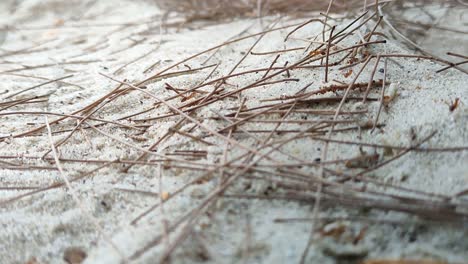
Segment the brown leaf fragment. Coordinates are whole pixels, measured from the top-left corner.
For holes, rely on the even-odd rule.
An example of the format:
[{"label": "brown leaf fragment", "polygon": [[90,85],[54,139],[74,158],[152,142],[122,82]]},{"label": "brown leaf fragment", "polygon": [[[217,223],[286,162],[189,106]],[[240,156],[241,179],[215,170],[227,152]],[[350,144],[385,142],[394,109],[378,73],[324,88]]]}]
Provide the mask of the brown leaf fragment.
[{"label": "brown leaf fragment", "polygon": [[348,69],[348,71],[344,73],[344,77],[346,77],[346,78],[350,76],[353,72],[354,71],[350,69],[349,71]]},{"label": "brown leaf fragment", "polygon": [[452,112],[457,109],[457,108],[459,105],[460,100],[461,99],[457,98],[449,105],[449,109],[451,113]]},{"label": "brown leaf fragment", "polygon": [[375,153],[374,154],[370,154],[362,153],[361,155],[351,159],[345,162],[345,166],[348,168],[368,168],[372,167],[378,163],[379,158],[379,154]]},{"label": "brown leaf fragment", "polygon": [[86,259],[87,255],[85,251],[83,249],[75,247],[71,247],[65,250],[63,259],[68,263],[71,264],[81,264]]}]

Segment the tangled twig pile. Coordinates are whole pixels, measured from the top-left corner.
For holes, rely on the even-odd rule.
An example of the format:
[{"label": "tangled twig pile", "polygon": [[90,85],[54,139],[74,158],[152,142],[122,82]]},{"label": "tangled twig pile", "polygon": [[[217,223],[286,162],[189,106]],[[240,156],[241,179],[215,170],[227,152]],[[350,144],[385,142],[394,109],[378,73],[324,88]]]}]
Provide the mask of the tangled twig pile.
[{"label": "tangled twig pile", "polygon": [[[180,12],[195,17],[207,19],[215,19],[231,17],[248,16],[255,16],[267,14],[283,13],[288,12],[294,13],[298,12],[325,11],[329,5],[329,1],[305,0],[293,0],[289,1],[275,0],[270,0],[266,1],[256,0],[229,1],[225,0],[218,1],[214,0],[194,0],[170,1],[156,0],[156,3],[162,8],[167,10]],[[331,8],[336,12],[346,11],[354,9],[360,4],[364,2],[360,0],[353,0],[349,1],[343,0],[336,0],[331,3]]]},{"label": "tangled twig pile", "polygon": [[[159,189],[152,193],[115,187],[117,191],[151,195],[157,192],[158,201],[133,217],[131,224],[136,227],[157,211],[165,218],[165,204],[173,203],[193,186],[202,186],[205,191],[187,210],[171,219],[163,219],[159,232],[130,252],[120,252],[123,258],[138,260],[154,253],[161,262],[168,260],[187,238],[211,227],[200,222],[205,217],[211,220],[224,209],[217,206],[220,201],[241,200],[283,200],[314,205],[311,217],[299,219],[277,218],[275,222],[307,221],[312,223],[310,242],[318,229],[324,237],[323,223],[340,218],[336,216],[321,217],[320,209],[339,208],[400,212],[431,222],[461,224],[468,221],[467,202],[457,199],[466,193],[452,194],[436,193],[390,183],[374,175],[381,169],[414,152],[421,155],[467,152],[468,146],[427,146],[441,131],[415,131],[410,144],[384,144],[346,139],[347,134],[365,138],[365,133],[384,133],[387,125],[381,118],[384,111],[391,110],[397,94],[397,82],[388,78],[399,65],[399,60],[406,60],[413,64],[429,61],[437,63],[442,71],[451,69],[466,73],[459,65],[433,56],[402,53],[387,45],[387,35],[380,30],[383,23],[382,14],[372,8],[351,19],[343,18],[336,19],[327,14],[302,21],[284,20],[270,17],[267,29],[249,35],[245,32],[225,42],[155,71],[161,62],[151,62],[139,71],[146,78],[126,80],[119,75],[129,66],[146,57],[139,57],[110,73],[100,73],[115,88],[85,106],[68,113],[56,109],[45,111],[40,108],[53,93],[29,94],[33,89],[53,83],[68,84],[63,81],[74,76],[68,75],[20,90],[1,93],[0,117],[12,119],[27,116],[36,127],[27,129],[28,124],[16,127],[12,133],[1,132],[0,144],[12,144],[17,140],[33,140],[39,147],[34,150],[42,155],[5,154],[0,156],[0,170],[5,171],[46,171],[61,176],[58,181],[42,186],[1,186],[1,190],[27,191],[0,201],[0,206],[6,208],[28,197],[66,187],[71,190],[74,200],[82,205],[75,188],[108,169],[124,177],[132,172],[143,174],[150,168],[152,178],[157,177]],[[258,1],[181,1],[173,9],[180,11],[190,9],[199,16],[199,7],[209,17],[251,12]],[[265,1],[259,6],[274,12],[297,8],[306,11],[327,9],[329,3],[311,7],[310,1]],[[226,47],[244,44],[240,59],[234,62],[223,61],[220,55]],[[169,193],[163,190],[162,182],[168,175],[184,175],[183,182]],[[2,74],[15,74],[35,68],[55,67],[55,63],[4,70]],[[350,213],[346,220],[385,223],[385,219],[374,219]],[[101,224],[84,206],[79,207],[102,234]],[[363,1],[334,1],[333,7],[345,8]],[[279,40],[280,46],[262,45],[267,38]],[[309,241],[300,258],[303,263],[307,260],[310,245]],[[357,245],[364,235],[353,236],[353,243]],[[113,159],[105,158],[108,152],[118,151]],[[78,163],[87,171],[73,172]],[[466,60],[466,56],[452,52],[453,57]],[[88,153],[84,141],[89,141],[92,151]],[[119,244],[110,243],[118,252]],[[210,258],[208,253],[199,258]],[[98,50],[103,44],[92,47]],[[84,63],[78,60],[67,63]]]}]

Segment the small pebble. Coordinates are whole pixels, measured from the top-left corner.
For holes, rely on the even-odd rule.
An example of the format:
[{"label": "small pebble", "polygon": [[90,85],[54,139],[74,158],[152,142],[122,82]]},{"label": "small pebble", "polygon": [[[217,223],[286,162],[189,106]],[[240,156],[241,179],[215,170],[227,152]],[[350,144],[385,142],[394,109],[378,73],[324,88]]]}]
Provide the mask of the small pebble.
[{"label": "small pebble", "polygon": [[164,191],[164,192],[161,193],[161,197],[163,201],[164,199],[164,201],[168,199],[170,196],[169,192]]}]

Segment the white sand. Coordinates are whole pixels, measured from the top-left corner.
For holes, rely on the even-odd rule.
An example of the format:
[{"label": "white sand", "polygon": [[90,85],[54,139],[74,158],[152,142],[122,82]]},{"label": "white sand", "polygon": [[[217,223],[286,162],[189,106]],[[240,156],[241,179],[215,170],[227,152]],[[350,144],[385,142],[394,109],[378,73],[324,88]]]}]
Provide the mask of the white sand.
[{"label": "white sand", "polygon": [[[19,3],[13,15],[7,2],[0,3],[0,24],[24,29],[8,31],[1,54],[46,42],[43,46],[49,49],[28,54],[0,56],[0,72],[18,68],[22,65],[58,64],[54,67],[26,70],[18,73],[54,79],[73,74],[72,78],[63,81],[79,85],[50,84],[19,95],[15,99],[50,93],[47,102],[13,107],[0,113],[12,111],[47,111],[59,113],[70,113],[87,105],[114,89],[116,84],[98,73],[103,73],[134,83],[175,62],[223,42],[253,25],[249,34],[262,30],[256,20],[243,20],[204,27],[194,30],[184,29],[177,33],[170,30],[160,35],[158,27],[147,36],[137,35],[156,23],[144,24],[113,32],[118,26],[101,26],[97,24],[143,21],[161,13],[152,4],[133,1],[102,1],[92,6],[80,1],[48,1],[30,0]],[[99,223],[106,237],[111,239],[125,257],[129,257],[157,236],[163,234],[162,219],[173,222],[200,203],[218,183],[218,177],[189,188],[164,206],[165,215],[158,209],[133,226],[130,221],[158,201],[160,197],[122,191],[117,188],[134,189],[156,192],[160,190],[157,166],[134,167],[127,173],[121,172],[120,165],[113,165],[98,172],[91,178],[71,184],[88,214],[83,214],[68,190],[64,188],[44,192],[2,206],[0,210],[0,263],[23,263],[34,257],[41,263],[62,263],[65,249],[78,246],[87,252],[86,263],[117,263],[122,260],[119,254],[97,230],[89,215]],[[456,147],[468,145],[468,75],[455,70],[435,74],[442,66],[426,60],[398,59],[400,66],[388,60],[387,79],[398,88],[396,98],[382,111],[379,121],[386,126],[373,132],[356,130],[338,134],[334,139],[407,146],[437,130],[436,135],[422,147]],[[274,223],[274,218],[302,218],[311,216],[313,204],[281,201],[225,199],[212,214],[203,216],[193,228],[195,233],[173,254],[175,263],[203,262],[205,255],[210,263],[298,263],[310,233],[310,222]],[[466,228],[429,223],[392,225],[335,221],[347,226],[345,233],[338,242],[329,237],[314,241],[306,263],[338,263],[340,252],[348,250],[350,255],[395,259],[404,258],[465,262],[468,258],[468,233]],[[392,184],[450,196],[468,187],[468,151],[449,153],[410,153],[367,176]],[[60,149],[60,157],[110,160],[117,159],[135,159],[141,152],[88,129],[75,133]],[[247,99],[248,108],[257,105],[261,99],[293,94],[312,81],[311,91],[324,86],[324,69],[292,70],[292,77],[301,80],[248,90],[241,95]],[[221,147],[198,144],[178,134],[159,145],[158,154],[190,149],[207,150],[208,156],[198,162],[220,162],[225,142],[197,129],[195,134]],[[17,170],[1,169],[0,175],[1,186],[46,186],[63,180],[57,170]],[[150,97],[135,91],[128,95],[122,96],[100,112],[99,119],[114,120],[150,107],[156,102]],[[0,143],[0,155],[41,156],[51,148],[44,130],[41,136],[8,139]],[[143,142],[128,137],[133,131],[108,125],[100,128],[133,145],[146,149],[177,122],[178,118],[167,118],[157,122],[142,136]],[[212,78],[226,75],[253,43],[254,38],[223,48],[210,62],[223,62]],[[43,115],[0,116],[0,136],[19,133],[44,124],[45,120]],[[166,81],[175,87],[188,88],[205,79],[211,68],[193,74],[175,77],[148,84],[148,91],[162,98],[175,94],[163,88]],[[285,145],[282,150],[308,161],[321,157],[322,142],[302,138]],[[226,114],[239,103],[235,98],[212,104],[193,115],[212,129],[222,129],[228,123],[207,119],[216,115],[213,111]],[[0,73],[0,103],[10,94],[45,81]],[[253,51],[260,52],[296,47],[304,45],[299,39],[282,42],[289,30],[283,30],[266,36]],[[162,190],[171,193],[201,173],[179,169],[164,169]],[[327,160],[356,157],[360,152],[357,146],[331,144]],[[248,56],[236,71],[268,67],[276,55]],[[359,124],[374,120],[379,106],[378,101],[365,104],[351,103],[345,105],[345,111],[367,109],[368,113],[360,117]],[[372,53],[415,53],[394,40],[381,44],[368,49]],[[227,193],[263,194],[270,185],[255,182],[247,191],[242,180]],[[371,211],[360,215],[379,219],[409,221],[418,218],[398,213]],[[71,178],[93,169],[96,165],[64,162],[65,176]],[[155,263],[165,247],[163,243],[144,254],[136,263]],[[224,88],[244,87],[262,76],[258,74],[230,80]],[[312,24],[297,32],[294,37],[307,38],[321,33],[321,24]],[[360,211],[338,208],[320,210],[320,216],[341,216],[354,215]],[[358,71],[359,65],[348,78],[336,68],[331,69],[329,78],[349,83]],[[300,51],[281,56],[278,65],[299,60],[304,55]],[[366,225],[368,229],[360,244],[352,245],[345,236],[354,236]],[[160,48],[114,75],[119,67],[156,48],[160,44]],[[27,191],[0,190],[0,200],[11,198]],[[257,143],[245,136],[236,135],[235,139],[245,145],[256,147]],[[66,21],[63,27],[56,29],[25,29],[59,23]],[[373,61],[356,82],[368,82]],[[348,47],[359,41],[359,35],[353,35],[340,44]],[[167,109],[162,107],[139,118],[167,113]],[[462,103],[451,113],[448,106],[457,97]],[[243,129],[266,129],[274,126],[249,124]],[[205,56],[186,63],[193,68],[199,67]],[[162,63],[149,73],[142,72],[160,59]],[[303,129],[304,125],[282,125],[280,129]],[[74,124],[69,121],[51,128],[55,131]],[[334,110],[337,106],[324,104],[314,108]],[[364,148],[369,154],[375,151],[383,157],[382,149]],[[299,22],[284,18],[277,26]],[[293,161],[280,154],[274,156],[285,163]],[[458,45],[466,47],[468,39],[465,34]],[[50,166],[55,164],[36,160],[35,165]],[[235,148],[228,158],[245,152]],[[102,42],[98,51],[85,50]],[[80,64],[59,64],[70,61],[87,61]],[[369,96],[379,98],[380,87]],[[54,135],[55,142],[64,137],[66,133]],[[382,79],[384,74],[378,71],[375,79]],[[66,27],[69,25],[89,25],[85,27]],[[266,18],[265,25],[277,18]],[[142,42],[128,49],[135,40]],[[185,122],[184,129],[188,129],[193,125]],[[10,162],[24,161],[20,157]],[[175,70],[188,69],[182,65]],[[338,25],[347,25],[349,19]],[[179,99],[172,104],[181,105]],[[274,136],[281,139],[289,135]],[[308,173],[317,174],[315,168]],[[468,209],[460,205],[459,211]]]}]

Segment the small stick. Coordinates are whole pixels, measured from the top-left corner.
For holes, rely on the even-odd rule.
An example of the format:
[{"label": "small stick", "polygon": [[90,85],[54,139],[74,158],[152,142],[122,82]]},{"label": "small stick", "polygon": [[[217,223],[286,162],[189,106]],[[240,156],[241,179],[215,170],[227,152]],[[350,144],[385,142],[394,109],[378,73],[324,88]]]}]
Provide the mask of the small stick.
[{"label": "small stick", "polygon": [[187,137],[205,144],[209,146],[212,146],[213,144],[198,137],[194,136],[189,133],[178,130],[174,128],[170,128],[169,130],[173,132]]},{"label": "small stick", "polygon": [[306,47],[297,47],[299,48],[294,48],[278,50],[266,52],[250,52],[252,56],[253,55],[268,55],[280,53],[285,53],[293,51],[301,50],[305,48]]},{"label": "small stick", "polygon": [[377,55],[375,64],[370,76],[367,88],[364,94],[362,102],[365,103],[367,101],[368,95],[370,91],[372,85],[374,81],[374,77],[379,63],[380,61],[380,55]]},{"label": "small stick", "polygon": [[330,28],[330,25],[326,24],[326,19],[325,22],[320,19],[313,18],[301,24],[288,33],[284,40],[284,42],[286,42],[290,36],[298,30],[309,24],[313,22],[318,22],[323,24],[325,29],[325,26],[329,26]]},{"label": "small stick", "polygon": [[334,26],[333,26],[330,32],[327,48],[326,58],[325,71],[325,83],[328,83],[328,75],[329,59],[329,55],[331,43],[333,35],[333,33],[336,27]]},{"label": "small stick", "polygon": [[380,102],[379,108],[375,119],[373,123],[373,126],[370,132],[372,134],[374,131],[376,127],[378,120],[380,116],[381,111],[384,104],[385,94],[385,86],[387,71],[387,57],[384,62],[384,80],[382,83],[382,88]]},{"label": "small stick", "polygon": [[268,69],[262,77],[262,79],[266,77],[269,73],[276,62],[280,56],[279,53],[275,58],[271,64]]},{"label": "small stick", "polygon": [[51,80],[47,82],[37,85],[33,86],[17,92],[4,98],[4,99],[8,99],[12,97],[16,96],[27,91],[29,91],[33,89],[38,88],[45,85],[56,82],[69,78],[73,77],[75,75],[69,75],[57,79]]}]

